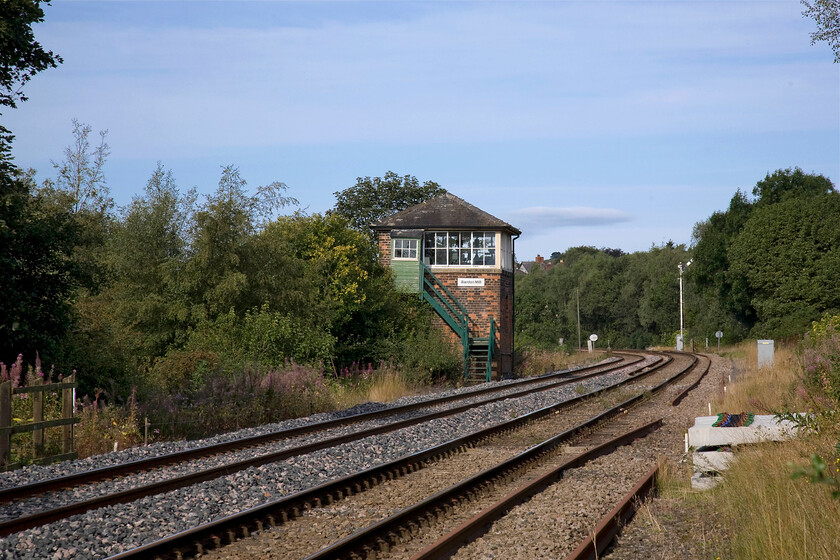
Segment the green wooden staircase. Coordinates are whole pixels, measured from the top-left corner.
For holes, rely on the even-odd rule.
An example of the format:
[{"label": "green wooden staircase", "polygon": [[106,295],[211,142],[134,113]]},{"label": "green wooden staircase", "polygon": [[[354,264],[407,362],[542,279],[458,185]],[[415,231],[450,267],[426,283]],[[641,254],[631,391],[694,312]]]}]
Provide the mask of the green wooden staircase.
[{"label": "green wooden staircase", "polygon": [[460,338],[463,352],[464,368],[463,377],[466,383],[491,381],[493,362],[499,353],[496,341],[496,324],[494,319],[490,318],[490,329],[488,337],[471,337],[469,314],[461,303],[439,280],[424,263],[420,262],[419,287],[420,297],[431,305],[438,314],[455,333]]}]

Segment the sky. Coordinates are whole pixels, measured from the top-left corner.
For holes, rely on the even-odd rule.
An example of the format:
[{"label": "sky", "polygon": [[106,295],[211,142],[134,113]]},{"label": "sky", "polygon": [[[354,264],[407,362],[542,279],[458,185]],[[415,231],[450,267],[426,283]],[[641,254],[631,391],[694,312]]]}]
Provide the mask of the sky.
[{"label": "sky", "polygon": [[179,187],[209,194],[216,190],[222,166],[235,164],[251,189],[281,180],[307,213],[325,212],[335,204],[334,192],[354,186],[357,177],[384,175],[388,171],[435,181],[454,194],[523,230],[516,244],[517,259],[528,260],[582,244],[640,252],[668,242],[691,244],[693,225],[725,207],[738,189],[748,192],[771,171],[795,166],[840,181],[840,68],[826,44],[810,45],[814,22],[802,17],[799,1],[690,1],[360,2],[55,0],[33,31],[43,46],[62,56],[65,63],[37,75],[24,89],[30,100],[2,113],[3,124],[16,135],[13,152],[17,166],[36,169],[39,181],[51,176],[72,138],[72,118],[106,133],[111,153],[104,170],[114,200],[122,207],[141,194],[158,161],[172,172]]}]

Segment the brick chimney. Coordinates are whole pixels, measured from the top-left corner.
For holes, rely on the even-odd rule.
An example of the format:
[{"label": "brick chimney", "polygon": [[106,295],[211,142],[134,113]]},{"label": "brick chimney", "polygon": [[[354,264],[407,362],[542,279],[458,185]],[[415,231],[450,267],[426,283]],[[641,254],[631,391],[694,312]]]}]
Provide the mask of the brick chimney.
[{"label": "brick chimney", "polygon": [[543,264],[544,262],[544,257],[543,257],[538,254],[536,257],[535,262],[539,264]]}]

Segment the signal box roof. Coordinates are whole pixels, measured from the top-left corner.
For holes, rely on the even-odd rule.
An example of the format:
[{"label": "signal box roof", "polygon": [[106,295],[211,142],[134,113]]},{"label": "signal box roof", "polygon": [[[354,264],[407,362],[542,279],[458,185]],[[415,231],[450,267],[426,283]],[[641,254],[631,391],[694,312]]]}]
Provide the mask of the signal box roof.
[{"label": "signal box roof", "polygon": [[474,229],[501,230],[517,236],[522,232],[515,227],[472,205],[460,198],[450,193],[444,193],[422,203],[410,207],[371,225],[375,231],[404,230],[459,229]]}]

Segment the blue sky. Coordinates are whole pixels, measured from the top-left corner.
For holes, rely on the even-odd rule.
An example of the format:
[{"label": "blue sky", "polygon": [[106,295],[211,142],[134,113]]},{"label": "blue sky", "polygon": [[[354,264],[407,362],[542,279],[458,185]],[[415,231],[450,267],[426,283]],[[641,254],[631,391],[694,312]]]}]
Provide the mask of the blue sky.
[{"label": "blue sky", "polygon": [[39,180],[53,175],[51,160],[58,161],[71,138],[71,118],[107,131],[111,154],[105,171],[113,197],[122,206],[142,191],[158,160],[172,171],[180,188],[212,193],[223,165],[236,164],[251,187],[282,180],[308,212],[323,212],[334,205],[334,192],[352,186],[358,176],[381,176],[388,170],[436,181],[455,194],[522,229],[516,257],[526,259],[583,244],[637,251],[667,242],[690,243],[693,224],[726,207],[736,189],[748,190],[769,171],[795,166],[827,176],[836,183],[840,177],[840,70],[827,46],[809,44],[814,22],[802,17],[798,1],[445,2],[121,1],[57,0],[45,8],[46,22],[35,27],[38,40],[64,58],[64,65],[37,75],[27,86],[29,101],[3,113],[4,124],[16,134],[14,153],[18,166],[36,168]]}]

